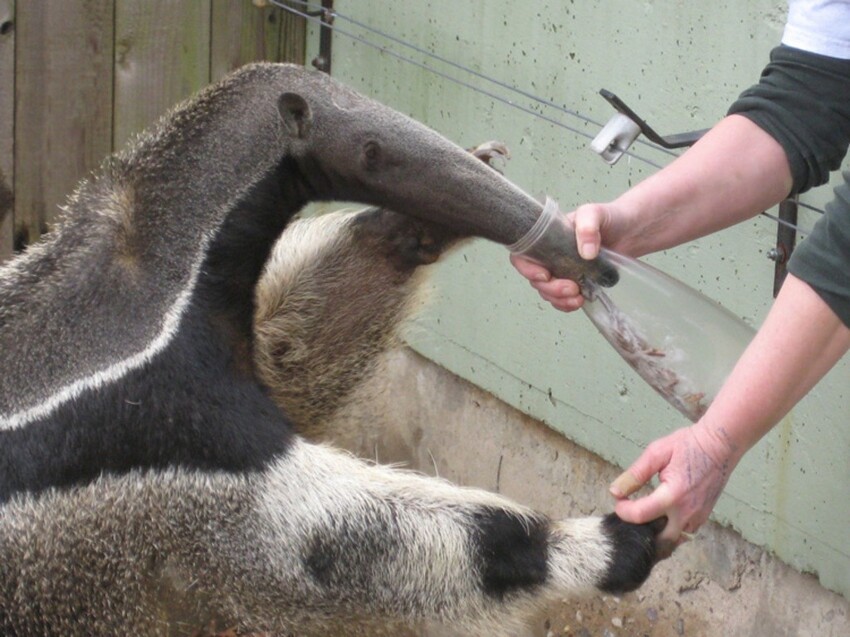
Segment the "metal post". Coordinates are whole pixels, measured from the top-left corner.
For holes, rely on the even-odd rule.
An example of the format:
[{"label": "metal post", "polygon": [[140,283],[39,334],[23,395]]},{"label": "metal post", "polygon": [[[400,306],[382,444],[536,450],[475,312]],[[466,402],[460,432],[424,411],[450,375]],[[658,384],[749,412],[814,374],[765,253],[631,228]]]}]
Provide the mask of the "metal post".
[{"label": "metal post", "polygon": [[774,291],[774,298],[778,293],[787,274],[787,263],[795,246],[796,236],[795,228],[788,224],[797,225],[798,207],[796,199],[786,199],[779,204],[779,219],[787,223],[778,223],[776,246],[768,253],[768,257],[775,261]]},{"label": "metal post", "polygon": [[331,74],[332,34],[332,26],[334,17],[333,10],[333,0],[322,0],[322,4],[321,19],[319,55],[312,60],[312,65],[317,69],[328,74]]}]

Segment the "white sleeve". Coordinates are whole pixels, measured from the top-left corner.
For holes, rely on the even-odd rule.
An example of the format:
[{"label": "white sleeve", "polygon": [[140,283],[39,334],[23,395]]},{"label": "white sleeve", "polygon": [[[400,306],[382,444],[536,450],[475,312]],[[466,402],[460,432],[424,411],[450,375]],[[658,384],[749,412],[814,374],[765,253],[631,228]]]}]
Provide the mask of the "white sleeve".
[{"label": "white sleeve", "polygon": [[840,59],[850,59],[850,0],[789,0],[788,17],[781,44],[810,52]]}]

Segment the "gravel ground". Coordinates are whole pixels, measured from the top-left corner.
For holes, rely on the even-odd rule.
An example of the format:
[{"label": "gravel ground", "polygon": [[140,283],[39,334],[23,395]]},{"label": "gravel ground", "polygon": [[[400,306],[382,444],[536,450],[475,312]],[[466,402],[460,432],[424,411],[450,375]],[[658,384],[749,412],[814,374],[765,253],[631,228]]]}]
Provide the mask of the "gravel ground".
[{"label": "gravel ground", "polygon": [[639,594],[622,598],[611,596],[596,597],[582,601],[570,600],[550,609],[540,621],[540,629],[535,631],[535,637],[697,637],[706,634],[704,619],[688,613],[678,601],[650,603]]}]

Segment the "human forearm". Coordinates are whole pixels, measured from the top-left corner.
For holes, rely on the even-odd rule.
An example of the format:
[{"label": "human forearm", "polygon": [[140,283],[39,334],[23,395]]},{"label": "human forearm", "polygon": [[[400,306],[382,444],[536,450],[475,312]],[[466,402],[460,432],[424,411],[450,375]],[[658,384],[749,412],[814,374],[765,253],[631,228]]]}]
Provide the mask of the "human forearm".
[{"label": "human forearm", "polygon": [[[570,215],[575,231],[580,253],[584,258],[596,258],[601,243],[617,252],[636,257],[688,241],[734,224],[761,212],[783,199],[789,192],[792,182],[789,164],[783,148],[769,135],[744,116],[732,115],[721,121],[691,148],[669,165],[608,204],[585,204]],[[563,311],[572,311],[584,304],[578,285],[570,281],[553,279],[541,266],[514,258],[514,264],[547,301]]]},{"label": "human forearm", "polygon": [[[680,429],[650,444],[637,460],[611,486],[611,491],[618,499],[617,512],[624,520],[642,522],[666,515],[669,521],[662,535],[663,540],[678,544],[682,531],[694,531],[706,521],[730,475],[743,455],[780,420],[814,385],[850,347],[850,329],[842,323],[812,288],[799,279],[789,276],[764,324],[701,420],[694,425]],[[661,483],[650,495],[634,500],[625,499],[657,473]]]},{"label": "human forearm", "polygon": [[[839,166],[850,141],[850,102],[845,98],[850,74],[850,59],[836,58],[782,46],[774,50],[758,84],[744,92],[730,109],[731,114],[673,164],[609,204],[587,204],[574,212],[576,233],[584,258],[594,257],[601,237],[612,249],[635,256],[672,246],[739,222],[777,203],[791,192],[797,193],[826,182],[830,171]],[[739,459],[801,399],[850,347],[850,317],[846,260],[850,234],[846,223],[850,189],[836,189],[837,198],[789,264],[790,275],[766,321],[701,420],[650,443],[637,460],[610,487],[617,500],[617,514],[627,521],[640,522],[666,515],[668,523],[660,538],[674,545],[683,542],[682,532],[694,532],[705,522]],[[565,288],[566,281],[536,279],[541,296],[567,311],[581,306],[580,291]],[[632,500],[627,498],[657,474],[661,483],[647,496]]]},{"label": "human forearm", "polygon": [[791,189],[792,181],[787,155],[778,142],[747,118],[733,114],[722,120],[690,149],[667,167],[626,192],[611,204],[624,218],[613,223],[622,228],[621,237],[616,237],[616,250],[634,256],[638,256],[679,244],[729,226],[755,215],[785,198]]},{"label": "human forearm", "polygon": [[734,464],[809,391],[850,347],[850,331],[810,286],[796,277],[789,275],[761,329],[742,357],[696,429],[709,435],[717,445],[711,454],[716,461],[730,461]]},{"label": "human forearm", "polygon": [[645,229],[644,236],[617,248],[636,256],[695,238],[745,219],[773,205],[792,192],[803,192],[828,180],[829,173],[839,167],[850,143],[850,102],[846,98],[850,72],[850,59],[835,58],[783,45],[774,49],[758,83],[743,92],[730,108],[731,114],[673,164],[623,196],[614,205],[637,214],[645,223],[636,225],[633,229]]}]

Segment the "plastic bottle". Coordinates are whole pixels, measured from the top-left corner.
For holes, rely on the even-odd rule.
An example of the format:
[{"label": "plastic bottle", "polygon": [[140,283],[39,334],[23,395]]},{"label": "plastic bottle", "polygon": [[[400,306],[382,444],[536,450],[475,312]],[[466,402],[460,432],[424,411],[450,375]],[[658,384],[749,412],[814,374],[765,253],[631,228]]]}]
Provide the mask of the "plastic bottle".
[{"label": "plastic bottle", "polygon": [[[754,336],[754,329],[716,302],[678,280],[638,260],[604,249],[600,253],[600,260],[606,264],[600,269],[610,273],[600,281],[585,275],[579,282],[586,300],[582,309],[599,331],[629,365],[667,401],[692,421],[698,420],[714,398],[743,351]],[[543,213],[529,233],[510,248],[512,252],[547,266],[554,241],[575,241],[574,233],[553,200],[547,199]],[[617,276],[609,276],[612,268]]]}]

